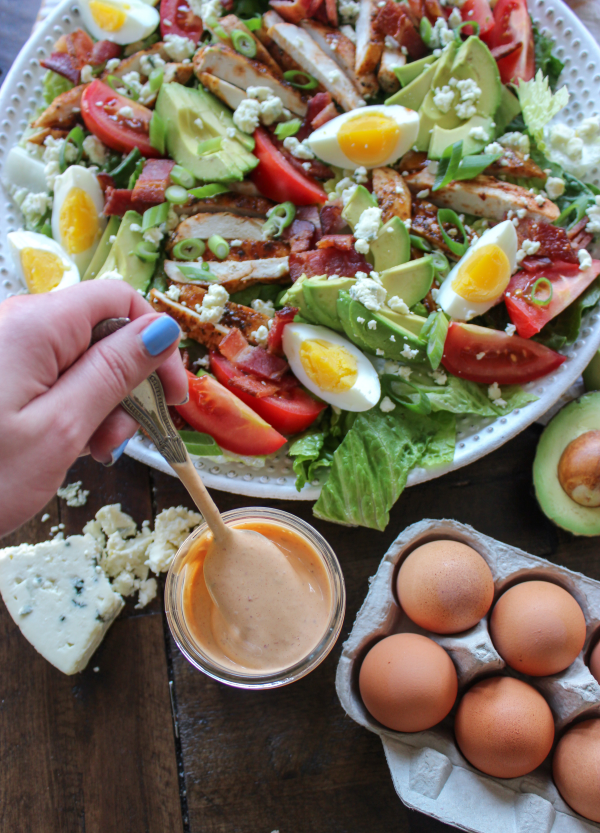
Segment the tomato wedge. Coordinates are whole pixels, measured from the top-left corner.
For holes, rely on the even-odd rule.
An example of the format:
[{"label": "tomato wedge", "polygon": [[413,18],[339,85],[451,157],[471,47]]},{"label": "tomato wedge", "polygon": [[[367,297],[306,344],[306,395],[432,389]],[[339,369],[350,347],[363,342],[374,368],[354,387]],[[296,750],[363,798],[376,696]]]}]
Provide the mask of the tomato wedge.
[{"label": "tomato wedge", "polygon": [[[281,391],[281,393],[259,398],[233,387],[237,396],[278,431],[287,435],[297,434],[307,429],[327,405],[314,399],[298,385]],[[212,352],[210,357],[211,369],[220,382],[229,389],[231,379],[241,374],[233,364],[216,352]]]},{"label": "tomato wedge", "polygon": [[302,174],[293,167],[271,141],[266,130],[259,128],[254,133],[256,145],[253,153],[259,160],[259,164],[249,176],[262,194],[278,203],[290,201],[298,206],[303,205],[323,204],[327,202],[327,194],[315,180]]},{"label": "tomato wedge", "polygon": [[201,18],[192,11],[188,4],[188,0],[162,0],[160,7],[160,21],[161,35],[163,39],[169,34],[177,35],[191,39],[197,45],[203,30],[203,24]]},{"label": "tomato wedge", "polygon": [[485,40],[491,50],[509,43],[520,45],[509,54],[497,60],[502,82],[504,84],[521,79],[528,81],[534,77],[535,71],[535,55],[532,26],[526,0],[498,0],[494,10],[495,25]]},{"label": "tomato wedge", "polygon": [[539,378],[556,369],[565,361],[565,357],[539,343],[516,336],[509,336],[504,332],[473,325],[451,322],[446,339],[442,361],[444,368],[456,376],[471,381],[487,384],[496,382],[500,385],[525,383]]},{"label": "tomato wedge", "polygon": [[[529,338],[539,332],[545,324],[561,312],[588,287],[600,273],[600,260],[592,260],[592,266],[585,270],[580,270],[576,264],[563,263],[544,268],[534,272],[520,271],[513,275],[505,293],[504,300],[511,319],[517,329],[518,334],[524,338]],[[531,299],[533,287],[541,277],[551,282],[552,288],[552,299],[547,305],[535,304]],[[536,292],[541,298],[549,293],[542,283]]]},{"label": "tomato wedge", "polygon": [[[494,15],[490,6],[488,0],[465,0],[460,9],[460,11],[463,22],[478,22],[480,29],[478,34],[482,37],[489,34],[494,27],[495,23]],[[472,27],[465,27],[463,31],[468,35],[472,34]]]},{"label": "tomato wedge", "polygon": [[[149,142],[149,127],[153,112],[137,102],[116,93],[108,85],[97,79],[92,82],[83,92],[81,103],[82,117],[87,128],[107,146],[122,153],[128,153],[137,146],[144,157],[157,157],[161,155]],[[124,117],[118,113],[125,106],[133,111],[132,117]]]},{"label": "tomato wedge", "polygon": [[223,449],[243,456],[272,454],[284,445],[287,440],[236,396],[208,374],[198,377],[188,371],[190,401],[184,405],[175,406],[177,411],[191,427],[200,432],[210,434]]}]

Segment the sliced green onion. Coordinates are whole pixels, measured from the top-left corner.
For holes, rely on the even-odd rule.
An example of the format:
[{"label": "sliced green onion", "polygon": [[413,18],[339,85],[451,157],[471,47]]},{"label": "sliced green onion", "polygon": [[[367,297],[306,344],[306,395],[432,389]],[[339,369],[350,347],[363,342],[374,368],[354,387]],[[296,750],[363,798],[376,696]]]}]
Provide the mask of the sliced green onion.
[{"label": "sliced green onion", "polygon": [[450,267],[449,263],[447,259],[443,253],[439,251],[432,251],[431,256],[432,264],[435,270],[439,273],[445,273],[449,271]]},{"label": "sliced green onion", "polygon": [[429,48],[433,48],[432,40],[432,36],[433,30],[430,22],[424,15],[420,22],[420,36],[423,41]]},{"label": "sliced green onion", "polygon": [[193,264],[185,265],[179,262],[177,266],[181,274],[188,280],[210,282],[214,281],[217,282],[218,278],[210,272],[208,265],[204,263],[200,264]]},{"label": "sliced green onion", "polygon": [[[531,289],[531,294],[530,298],[532,303],[539,306],[547,306],[551,303],[553,296],[553,286],[549,279],[545,277],[539,277],[534,283]],[[537,292],[540,285],[549,291],[547,297],[541,298],[537,296]]]},{"label": "sliced green onion", "polygon": [[[288,81],[293,86],[299,89],[306,90],[310,90],[316,88],[318,85],[318,81],[313,76],[306,72],[299,70],[289,70],[283,73],[284,80]],[[304,82],[296,79],[306,79]]]},{"label": "sliced green onion", "polygon": [[474,21],[464,21],[454,28],[454,33],[456,38],[460,41],[460,33],[462,29],[468,26],[472,26],[473,30],[472,34],[479,37],[480,30],[480,26],[478,22]]},{"label": "sliced green onion", "polygon": [[[437,217],[442,236],[448,247],[455,255],[461,257],[465,254],[469,247],[469,242],[468,237],[462,222],[456,212],[451,209],[443,208],[438,211]],[[454,225],[462,235],[463,239],[462,243],[452,239],[446,232],[442,223],[448,223]]]},{"label": "sliced green onion", "polygon": [[39,233],[51,238],[53,237],[52,232],[52,227],[49,222],[45,222],[37,229],[38,233]]},{"label": "sliced green onion", "polygon": [[251,34],[238,29],[234,29],[231,34],[231,38],[234,49],[239,53],[249,58],[255,57],[257,50],[256,42],[255,41]]},{"label": "sliced green onion", "polygon": [[188,191],[180,185],[172,185],[167,188],[165,192],[165,197],[168,202],[181,205],[187,203],[189,198]]},{"label": "sliced green onion", "polygon": [[487,154],[483,153],[469,155],[463,158],[460,162],[458,170],[455,175],[455,181],[461,181],[471,179],[479,175],[488,167],[502,157],[503,153]]},{"label": "sliced green onion", "polygon": [[219,235],[212,235],[207,242],[208,247],[218,259],[223,260],[228,257],[230,251],[230,247],[226,240]]},{"label": "sliced green onion", "polygon": [[439,162],[437,175],[432,190],[432,192],[444,187],[456,179],[456,175],[458,171],[462,156],[463,142],[459,141],[445,149]]},{"label": "sliced green onion", "polygon": [[[572,227],[581,221],[585,215],[588,207],[594,203],[594,196],[583,194],[576,199],[562,211],[558,218],[553,223],[558,226],[564,226],[568,228]],[[575,212],[575,216],[573,220],[569,220],[570,216]],[[567,226],[567,219],[569,221]]]},{"label": "sliced green onion", "polygon": [[203,255],[206,248],[206,244],[203,240],[196,238],[187,238],[177,243],[172,250],[173,257],[177,260],[192,261],[196,260]]},{"label": "sliced green onion", "polygon": [[159,226],[167,220],[169,210],[169,206],[167,202],[161,204],[150,208],[145,211],[143,215],[142,227],[142,231],[145,232],[152,228]]},{"label": "sliced green onion", "polygon": [[[431,413],[432,409],[431,403],[426,393],[421,389],[412,383],[404,379],[400,380],[398,376],[390,374],[384,374],[380,379],[382,393],[386,395],[396,403],[409,410],[420,414],[427,415]],[[403,393],[402,389],[408,389],[412,393]]]},{"label": "sliced green onion", "polygon": [[117,93],[122,95],[117,88],[126,90],[126,97],[131,99],[137,101],[139,97],[139,93],[128,83],[123,78],[113,75],[109,75],[106,81],[111,88]]},{"label": "sliced green onion", "polygon": [[150,122],[149,133],[149,139],[152,147],[159,151],[159,153],[164,154],[165,152],[166,128],[166,124],[156,111],[154,111]]},{"label": "sliced green onion", "polygon": [[157,92],[163,84],[164,76],[164,67],[157,67],[152,70],[148,79],[149,87],[151,92]]},{"label": "sliced green onion", "polygon": [[221,24],[215,21],[214,22],[208,21],[208,25],[212,31],[219,39],[224,40],[229,40],[229,36]]},{"label": "sliced green onion", "polygon": [[135,255],[143,261],[148,263],[155,262],[159,257],[159,253],[156,247],[152,244],[146,241],[142,240],[137,245],[134,251]]},{"label": "sliced green onion", "polygon": [[133,171],[128,180],[127,187],[130,190],[134,188],[137,181],[143,169],[145,164],[145,158],[140,158],[137,162]]},{"label": "sliced green onion", "polygon": [[437,370],[441,362],[443,354],[445,342],[449,326],[449,321],[444,312],[440,311],[431,313],[422,328],[420,334],[420,338],[427,338],[427,355],[433,370]]},{"label": "sliced green onion", "polygon": [[254,17],[246,20],[241,20],[251,32],[256,31],[262,27],[262,18],[260,14],[256,14]]},{"label": "sliced green onion", "polygon": [[210,139],[200,142],[198,146],[197,151],[198,155],[201,156],[216,152],[217,152],[221,149],[223,141],[223,137],[215,137]]},{"label": "sliced green onion", "polygon": [[278,124],[275,129],[275,134],[277,138],[283,141],[285,138],[293,136],[298,132],[302,124],[300,120],[296,118],[286,122]]},{"label": "sliced green onion", "polygon": [[171,171],[171,179],[174,184],[181,186],[187,189],[193,188],[196,183],[196,177],[186,168],[176,164]]},{"label": "sliced green onion", "polygon": [[[63,174],[68,167],[73,164],[79,164],[83,155],[83,143],[85,136],[81,126],[75,126],[70,132],[66,138],[65,142],[61,145],[59,158],[60,172]],[[66,157],[66,150],[69,144],[71,144],[76,148],[77,152],[76,159],[72,162],[67,162]]]},{"label": "sliced green onion", "polygon": [[213,197],[219,194],[228,192],[229,190],[227,186],[215,183],[210,183],[190,190],[189,195],[197,199],[204,199]]},{"label": "sliced green onion", "polygon": [[135,147],[117,166],[114,170],[108,172],[117,187],[124,187],[128,182],[131,175],[134,171],[141,156],[139,148]]},{"label": "sliced green onion", "polygon": [[296,210],[295,206],[292,202],[288,201],[275,206],[269,213],[268,218],[263,227],[263,233],[265,237],[280,237],[284,229],[288,227],[292,223],[295,218]]},{"label": "sliced green onion", "polygon": [[425,239],[411,233],[409,236],[411,246],[421,251],[428,253],[432,251],[432,247],[430,243]]}]

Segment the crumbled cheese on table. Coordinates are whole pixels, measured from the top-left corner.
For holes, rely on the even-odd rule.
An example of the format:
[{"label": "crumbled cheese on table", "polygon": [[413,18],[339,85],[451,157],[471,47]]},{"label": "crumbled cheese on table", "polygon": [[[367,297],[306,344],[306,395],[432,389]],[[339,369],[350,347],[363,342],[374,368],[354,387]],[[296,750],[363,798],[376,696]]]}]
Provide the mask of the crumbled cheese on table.
[{"label": "crumbled cheese on table", "polygon": [[81,507],[85,505],[90,491],[82,489],[82,481],[77,481],[58,489],[57,493],[58,497],[66,501],[67,506],[74,507]]}]

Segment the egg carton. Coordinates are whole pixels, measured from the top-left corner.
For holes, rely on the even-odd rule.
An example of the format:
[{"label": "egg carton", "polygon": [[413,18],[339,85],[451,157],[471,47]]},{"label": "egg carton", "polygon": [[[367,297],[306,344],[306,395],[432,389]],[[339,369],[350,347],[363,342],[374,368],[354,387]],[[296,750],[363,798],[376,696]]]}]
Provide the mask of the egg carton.
[{"label": "egg carton", "polygon": [[[407,806],[464,830],[482,833],[589,833],[600,830],[600,824],[583,819],[563,801],[551,777],[551,755],[532,773],[518,778],[500,779],[488,776],[471,766],[455,744],[453,728],[455,710],[465,688],[480,679],[500,673],[522,679],[540,691],[552,710],[557,735],[577,717],[600,717],[600,687],[584,663],[600,627],[600,583],[484,535],[456,521],[427,519],[408,527],[393,542],[370,581],[369,591],[342,651],[336,675],[336,689],[343,708],[354,721],[380,736],[397,794]],[[447,538],[467,544],[481,554],[490,567],[495,582],[495,601],[508,587],[527,579],[549,580],[565,588],[579,602],[586,619],[586,643],[574,663],[562,673],[540,678],[525,676],[508,668],[494,647],[489,631],[489,615],[468,631],[455,635],[436,635],[417,626],[401,611],[394,588],[401,561],[415,548],[430,541]],[[458,699],[449,716],[432,729],[416,733],[401,733],[383,727],[368,713],[361,700],[358,684],[360,665],[368,650],[383,636],[407,631],[430,637],[450,654],[458,675]]]}]

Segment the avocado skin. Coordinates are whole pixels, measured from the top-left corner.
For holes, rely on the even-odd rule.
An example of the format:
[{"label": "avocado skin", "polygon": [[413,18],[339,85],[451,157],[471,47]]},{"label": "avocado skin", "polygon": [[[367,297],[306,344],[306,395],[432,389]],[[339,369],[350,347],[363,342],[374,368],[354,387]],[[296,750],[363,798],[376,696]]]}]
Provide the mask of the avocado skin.
[{"label": "avocado skin", "polygon": [[[202,88],[194,89],[175,83],[162,85],[156,104],[156,111],[166,124],[166,149],[169,156],[192,172],[199,180],[214,182],[241,181],[245,175],[258,165],[258,160],[250,151],[255,147],[253,138],[242,133],[235,128],[230,111],[214,96]],[[222,138],[223,142],[220,150],[201,156],[197,153],[200,142],[215,138]],[[226,131],[232,127],[236,131],[236,138],[229,138]],[[202,123],[202,129],[195,123],[198,118]]]},{"label": "avocado skin", "polygon": [[371,243],[370,250],[373,257],[375,271],[382,272],[399,264],[403,264],[410,260],[411,249],[409,233],[400,217],[392,217],[380,230],[376,240]]},{"label": "avocado skin", "polygon": [[386,270],[379,275],[382,283],[388,294],[388,298],[396,295],[403,300],[408,307],[412,307],[427,295],[433,282],[434,270],[431,257],[428,256],[407,262]]},{"label": "avocado skin", "polygon": [[114,242],[105,263],[99,271],[96,279],[101,278],[103,274],[116,269],[123,277],[123,279],[135,289],[146,293],[155,270],[155,263],[146,263],[134,254],[137,244],[143,241],[143,233],[131,230],[131,225],[136,224],[141,226],[143,217],[135,211],[127,211],[122,220]]},{"label": "avocado skin", "polygon": [[102,268],[108,257],[113,244],[110,243],[110,237],[117,234],[121,221],[120,217],[114,216],[110,216],[102,236],[91,261],[82,279],[83,280],[90,280],[95,278]]},{"label": "avocado skin", "polygon": [[548,518],[560,527],[578,536],[600,536],[600,507],[587,507],[581,506],[571,499],[563,490],[558,479],[558,463],[563,452],[569,443],[587,431],[600,429],[600,391],[594,391],[587,394],[565,406],[549,423],[540,437],[533,466],[533,478],[536,497],[541,509]]},{"label": "avocado skin", "polygon": [[[352,299],[348,292],[340,291],[338,295],[337,308],[340,321],[348,338],[364,351],[371,354],[376,354],[377,349],[382,350],[384,358],[400,361],[407,361],[402,355],[405,343],[413,349],[420,349],[421,355],[412,361],[417,361],[424,358],[426,346],[414,333],[406,329],[394,320],[403,318],[391,311],[387,311],[385,317],[378,312],[372,312],[368,310],[360,303]],[[368,328],[371,321],[376,323],[376,329]],[[396,341],[391,341],[391,335]],[[362,323],[357,320],[364,319]]]},{"label": "avocado skin", "polygon": [[585,386],[587,392],[600,391],[600,350],[594,354],[594,355],[583,373],[583,379]]},{"label": "avocado skin", "polygon": [[330,279],[326,277],[312,277],[305,281],[302,286],[305,299],[312,318],[318,323],[330,329],[343,333],[344,331],[339,319],[337,311],[337,298],[340,290],[348,290],[355,282],[355,278],[341,278]]}]

